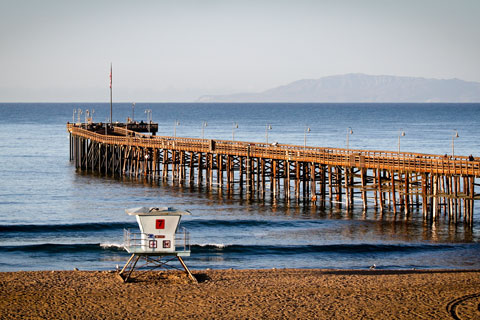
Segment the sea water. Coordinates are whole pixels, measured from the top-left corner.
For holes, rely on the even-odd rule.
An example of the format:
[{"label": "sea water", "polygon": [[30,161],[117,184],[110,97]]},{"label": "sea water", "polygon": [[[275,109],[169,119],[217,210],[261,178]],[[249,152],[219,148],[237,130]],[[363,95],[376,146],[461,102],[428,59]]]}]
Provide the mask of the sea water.
[{"label": "sea water", "polygon": [[[110,104],[64,103],[0,104],[0,271],[35,270],[111,270],[127,261],[128,255],[123,248],[123,228],[138,228],[134,217],[126,215],[125,208],[144,206],[171,206],[192,211],[192,215],[183,217],[181,224],[190,231],[192,255],[185,260],[192,269],[217,268],[353,268],[366,269],[373,264],[382,269],[423,268],[480,268],[480,205],[476,202],[473,228],[450,224],[443,216],[435,223],[425,223],[418,211],[407,218],[387,212],[382,215],[372,207],[363,213],[361,201],[357,200],[351,213],[328,205],[326,209],[270,201],[248,200],[238,194],[230,195],[217,187],[210,190],[200,186],[183,186],[170,182],[114,177],[76,171],[69,159],[69,139],[65,123],[84,119],[87,108],[96,122],[109,121]],[[124,121],[129,117],[139,121],[148,119],[145,110],[152,110],[153,121],[159,123],[159,135],[190,137],[212,139],[231,139],[256,142],[274,142],[325,147],[346,147],[347,135],[350,149],[397,150],[413,152],[480,156],[480,104],[253,104],[137,103],[134,109],[130,103],[114,103],[113,108],[113,121]]]}]

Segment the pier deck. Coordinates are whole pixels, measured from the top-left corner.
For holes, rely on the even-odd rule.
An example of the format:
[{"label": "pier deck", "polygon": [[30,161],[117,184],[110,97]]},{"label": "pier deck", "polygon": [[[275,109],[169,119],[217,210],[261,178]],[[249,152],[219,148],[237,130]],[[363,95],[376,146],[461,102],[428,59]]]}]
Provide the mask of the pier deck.
[{"label": "pier deck", "polygon": [[66,124],[70,135],[70,158],[79,169],[96,171],[107,174],[145,176],[213,186],[225,187],[228,192],[238,191],[246,194],[247,198],[256,197],[264,199],[267,193],[274,201],[283,198],[289,201],[299,201],[313,205],[325,206],[326,201],[350,209],[353,205],[356,194],[360,194],[365,211],[372,199],[376,208],[409,214],[414,206],[420,207],[425,218],[435,220],[443,211],[454,223],[462,219],[469,224],[473,222],[474,200],[480,199],[479,195],[475,194],[476,178],[480,177],[480,161],[464,156],[452,156],[416,153],[317,147],[222,140],[173,137],[148,135],[126,129],[124,125],[113,125],[105,131],[89,129],[85,124]]}]

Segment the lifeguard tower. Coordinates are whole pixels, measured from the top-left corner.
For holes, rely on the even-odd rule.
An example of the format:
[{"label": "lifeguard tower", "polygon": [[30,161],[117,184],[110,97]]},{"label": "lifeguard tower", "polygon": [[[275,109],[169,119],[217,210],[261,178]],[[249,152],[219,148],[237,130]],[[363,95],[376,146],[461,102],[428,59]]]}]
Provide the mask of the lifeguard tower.
[{"label": "lifeguard tower", "polygon": [[[147,269],[164,268],[168,267],[178,269],[172,266],[168,263],[177,258],[188,276],[195,282],[197,281],[183,261],[182,256],[190,256],[189,234],[184,227],[179,233],[179,223],[183,215],[190,215],[190,211],[184,211],[169,207],[140,207],[138,208],[126,209],[126,214],[135,216],[141,232],[134,232],[130,229],[124,231],[124,246],[127,251],[132,254],[128,261],[118,274],[124,282],[127,282],[135,268],[146,267]],[[145,260],[145,265],[141,266],[137,266],[137,262],[141,259]]]}]

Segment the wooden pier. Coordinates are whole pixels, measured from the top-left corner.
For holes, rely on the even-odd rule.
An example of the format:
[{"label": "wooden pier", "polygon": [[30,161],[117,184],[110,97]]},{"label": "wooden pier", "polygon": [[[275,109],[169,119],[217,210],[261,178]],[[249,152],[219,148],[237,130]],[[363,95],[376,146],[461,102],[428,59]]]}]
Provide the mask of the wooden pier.
[{"label": "wooden pier", "polygon": [[153,179],[161,179],[225,189],[227,193],[239,192],[249,198],[294,201],[317,207],[333,206],[344,207],[349,211],[353,206],[355,200],[361,201],[364,210],[373,207],[382,212],[390,211],[395,214],[408,216],[415,210],[421,212],[425,220],[436,221],[442,214],[454,223],[462,221],[469,225],[473,225],[474,200],[480,199],[480,195],[475,194],[476,178],[480,177],[480,162],[472,157],[435,155],[417,153],[329,148],[250,142],[158,136],[139,133],[143,128],[134,131],[124,124],[79,124],[66,124],[70,135],[70,159],[78,169],[88,170],[110,175],[147,176]]}]

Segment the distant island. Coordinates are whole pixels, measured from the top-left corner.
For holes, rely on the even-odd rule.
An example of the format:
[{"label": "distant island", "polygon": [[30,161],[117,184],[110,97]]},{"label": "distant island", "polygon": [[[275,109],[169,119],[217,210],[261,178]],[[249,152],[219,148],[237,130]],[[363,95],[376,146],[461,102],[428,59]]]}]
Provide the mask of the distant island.
[{"label": "distant island", "polygon": [[416,77],[405,77],[382,75],[378,76],[362,74],[346,74],[323,77],[319,79],[306,79],[297,81],[261,92],[255,93],[241,93],[225,95],[206,95],[199,98],[196,102],[374,102],[460,102],[464,103],[473,102],[480,102],[480,83],[464,81],[459,79],[431,79]]}]

